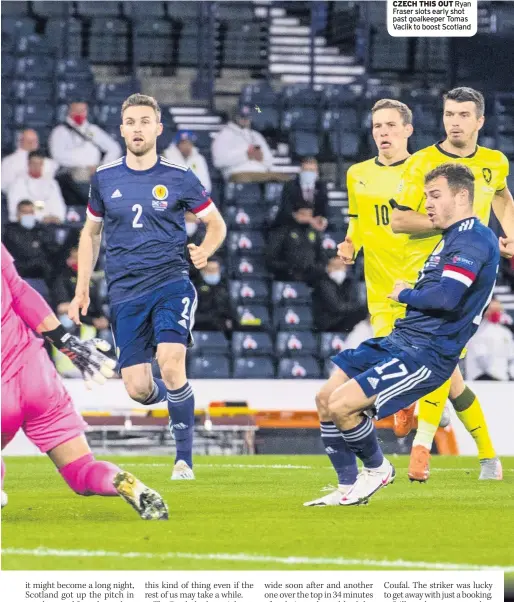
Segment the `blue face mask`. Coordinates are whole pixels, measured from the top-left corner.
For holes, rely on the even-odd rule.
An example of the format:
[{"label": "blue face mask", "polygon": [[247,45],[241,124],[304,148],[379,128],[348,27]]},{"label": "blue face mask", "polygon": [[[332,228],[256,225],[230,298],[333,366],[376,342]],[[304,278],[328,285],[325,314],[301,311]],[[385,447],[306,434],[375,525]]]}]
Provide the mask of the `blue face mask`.
[{"label": "blue face mask", "polygon": [[309,171],[300,171],[300,184],[302,188],[307,189],[314,189],[318,176],[317,172]]},{"label": "blue face mask", "polygon": [[218,272],[219,273],[202,274],[204,280],[206,284],[213,286],[218,285],[221,279],[221,274]]},{"label": "blue face mask", "polygon": [[20,216],[20,225],[25,228],[30,230],[34,228],[36,224],[36,219],[35,215],[31,214],[24,214]]},{"label": "blue face mask", "polygon": [[70,330],[74,328],[74,322],[65,314],[59,315],[59,319],[62,325],[66,330]]}]

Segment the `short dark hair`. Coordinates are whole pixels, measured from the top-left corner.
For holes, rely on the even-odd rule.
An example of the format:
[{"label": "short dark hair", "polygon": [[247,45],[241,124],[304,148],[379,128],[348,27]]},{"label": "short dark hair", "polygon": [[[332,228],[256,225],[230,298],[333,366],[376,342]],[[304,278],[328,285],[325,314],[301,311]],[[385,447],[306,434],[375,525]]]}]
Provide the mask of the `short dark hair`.
[{"label": "short dark hair", "polygon": [[45,158],[45,154],[40,150],[39,149],[29,152],[28,157],[29,162],[31,158],[40,158],[44,159]]},{"label": "short dark hair", "polygon": [[26,199],[22,200],[17,204],[17,211],[18,211],[23,207],[35,207],[34,203],[30,200]]},{"label": "short dark hair", "polygon": [[445,163],[436,167],[425,175],[425,185],[434,180],[440,177],[444,177],[447,181],[449,187],[453,194],[457,194],[460,190],[464,189],[468,191],[470,203],[472,205],[474,198],[474,190],[475,178],[470,168],[464,165],[455,163]]},{"label": "short dark hair", "polygon": [[478,91],[469,87],[457,87],[443,95],[443,104],[448,100],[453,100],[457,102],[473,102],[475,105],[477,118],[483,117],[485,110],[485,103],[484,96]]},{"label": "short dark hair", "polygon": [[379,110],[384,109],[393,109],[399,112],[401,118],[404,125],[412,124],[413,119],[411,110],[406,104],[401,102],[397,100],[385,98],[377,101],[374,105],[371,110],[372,116]]},{"label": "short dark hair", "polygon": [[301,165],[303,165],[306,163],[316,163],[318,166],[318,161],[316,157],[312,156],[306,156],[301,159]]},{"label": "short dark hair", "polygon": [[161,120],[161,110],[158,103],[152,96],[136,93],[130,96],[123,102],[121,110],[121,119],[123,120],[124,111],[128,108],[132,106],[148,106],[154,109],[158,122],[162,121]]}]

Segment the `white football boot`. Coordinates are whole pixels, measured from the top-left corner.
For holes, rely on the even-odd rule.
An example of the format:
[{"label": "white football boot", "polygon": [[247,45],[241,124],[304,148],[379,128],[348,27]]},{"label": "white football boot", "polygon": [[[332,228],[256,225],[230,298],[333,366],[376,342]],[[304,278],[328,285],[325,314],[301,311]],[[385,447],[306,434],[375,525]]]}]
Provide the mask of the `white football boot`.
[{"label": "white football boot", "polygon": [[1,493],[1,508],[5,507],[7,505],[8,501],[8,497],[7,493],[2,490]]},{"label": "white football boot", "polygon": [[503,474],[502,465],[498,457],[495,458],[480,460],[481,470],[479,480],[503,480]]},{"label": "white football boot", "polygon": [[395,478],[395,470],[392,464],[385,458],[383,464],[376,469],[363,468],[359,474],[355,483],[350,489],[340,500],[339,504],[345,506],[367,504],[370,497],[382,488],[392,483]]},{"label": "white football boot", "polygon": [[179,460],[175,465],[171,476],[171,480],[195,480],[195,476],[193,471],[191,467],[189,467],[187,463],[183,460]]},{"label": "white football boot", "polygon": [[305,503],[302,505],[306,507],[323,506],[338,506],[341,499],[351,488],[354,485],[341,485],[341,484],[336,487],[330,485],[322,489],[321,491],[331,491],[327,495],[311,501]]}]

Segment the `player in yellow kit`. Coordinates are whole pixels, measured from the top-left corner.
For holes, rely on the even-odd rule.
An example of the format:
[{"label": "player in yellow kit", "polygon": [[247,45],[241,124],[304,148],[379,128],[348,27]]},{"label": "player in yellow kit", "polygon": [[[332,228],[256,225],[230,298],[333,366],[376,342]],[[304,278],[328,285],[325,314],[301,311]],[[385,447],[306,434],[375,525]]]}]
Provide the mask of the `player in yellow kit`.
[{"label": "player in yellow kit", "polygon": [[[475,177],[475,192],[474,207],[477,217],[487,226],[492,207],[507,237],[499,240],[501,254],[508,257],[514,253],[514,201],[505,181],[510,169],[507,158],[499,151],[477,146],[478,134],[484,123],[484,100],[482,94],[470,88],[457,88],[444,95],[444,108],[443,119],[446,137],[442,142],[418,151],[407,160],[404,176],[398,193],[394,196],[391,226],[395,232],[409,235],[402,264],[404,272],[403,279],[409,282],[415,280],[426,259],[440,241],[440,233],[435,230],[424,209],[424,175],[439,165],[450,162],[462,163],[471,169]],[[502,480],[502,468],[491,441],[483,413],[475,394],[465,384],[458,367],[450,382],[420,401],[418,407],[418,427],[411,454],[409,476],[412,480],[427,481],[429,474],[430,450],[448,395],[459,417],[477,444],[481,468],[480,479]],[[411,426],[412,409],[402,411],[406,434]]]},{"label": "player in yellow kit", "polygon": [[[338,254],[349,264],[353,263],[359,249],[364,248],[365,276],[369,309],[374,336],[386,336],[392,331],[395,319],[405,316],[405,307],[398,304],[387,298],[393,289],[396,280],[403,279],[402,263],[395,258],[403,258],[408,236],[394,234],[390,224],[392,209],[388,203],[398,189],[409,153],[407,149],[408,140],[412,133],[412,113],[406,104],[393,100],[384,99],[377,102],[372,109],[372,134],[378,149],[378,157],[351,166],[347,172],[350,224],[345,241],[338,246]],[[328,399],[333,391],[344,383],[341,369],[336,369],[316,398],[321,430],[321,437],[327,454],[338,476],[338,488],[323,497],[303,504],[307,506],[325,506],[338,505],[341,497],[355,481],[357,474],[356,456],[349,449],[332,420],[328,411]]]}]

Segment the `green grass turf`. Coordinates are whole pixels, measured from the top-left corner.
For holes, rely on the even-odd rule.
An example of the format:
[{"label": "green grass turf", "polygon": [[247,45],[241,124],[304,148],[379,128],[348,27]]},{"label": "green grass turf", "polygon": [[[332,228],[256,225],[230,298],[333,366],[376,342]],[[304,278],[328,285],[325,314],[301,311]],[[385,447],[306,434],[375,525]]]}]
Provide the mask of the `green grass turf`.
[{"label": "green grass turf", "polygon": [[[107,458],[130,471],[163,494],[170,508],[170,521],[143,522],[122,499],[78,496],[70,492],[47,458],[7,458],[6,490],[10,501],[2,513],[2,569],[109,569],[113,570],[208,569],[242,570],[265,569],[377,569],[365,560],[397,560],[465,565],[514,566],[514,457],[503,460],[506,479],[502,482],[478,482],[477,460],[469,458],[434,457],[432,477],[427,484],[410,483],[406,477],[407,457],[392,458],[397,470],[396,483],[376,495],[366,507],[303,508],[302,503],[321,495],[320,488],[333,481],[333,474],[324,456],[198,457],[195,467],[197,481],[169,481],[171,460],[161,457]],[[149,553],[149,558],[16,555],[14,550],[33,550],[40,547],[56,550],[103,550],[118,553]],[[306,561],[302,564],[280,564],[274,558],[303,557],[309,559],[355,559],[357,564]],[[225,466],[230,465],[293,465],[308,468],[242,468]],[[222,559],[221,554],[246,554],[246,560]],[[183,557],[179,554],[198,554],[198,558]],[[248,559],[248,556],[273,557],[268,559]]]}]

